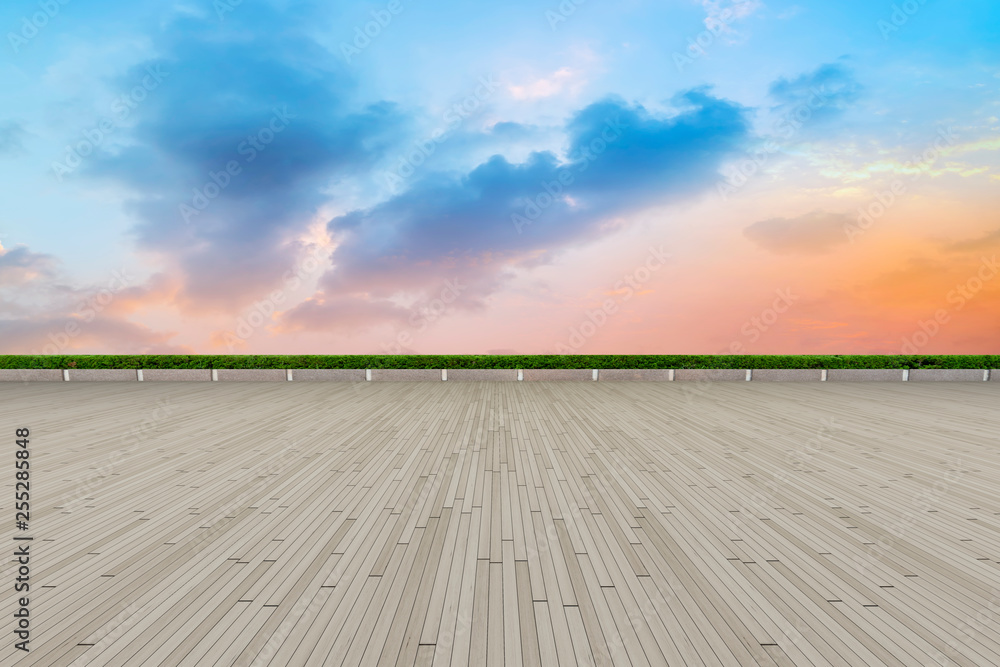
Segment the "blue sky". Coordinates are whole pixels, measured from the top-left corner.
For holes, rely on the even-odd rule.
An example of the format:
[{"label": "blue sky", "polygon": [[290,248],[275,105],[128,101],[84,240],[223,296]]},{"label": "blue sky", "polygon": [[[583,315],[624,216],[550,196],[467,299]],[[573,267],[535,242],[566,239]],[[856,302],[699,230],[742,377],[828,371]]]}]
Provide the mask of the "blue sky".
[{"label": "blue sky", "polygon": [[[0,11],[6,39],[0,66],[0,166],[4,207],[0,219],[0,345],[8,352],[378,352],[391,348],[414,352],[555,351],[594,307],[621,293],[614,279],[642,263],[647,247],[667,243],[674,259],[622,305],[624,311],[571,349],[581,352],[714,352],[739,341],[755,352],[898,351],[927,315],[947,306],[949,285],[975,273],[1000,223],[996,218],[1000,8],[995,3],[733,2],[432,3],[153,2],[137,4],[8,2]],[[984,351],[1000,332],[993,283],[987,283],[950,327],[921,346],[923,350]],[[758,341],[733,332],[791,282],[804,292],[796,315],[785,317]],[[861,211],[900,177],[913,180],[863,240],[848,231]],[[98,315],[69,338],[60,334],[119,269],[131,276]],[[450,280],[464,286],[440,314],[434,303]],[[924,162],[905,164],[930,149],[945,127],[949,140]],[[755,154],[759,163],[743,184],[736,170]],[[239,327],[255,311],[267,311],[260,325]],[[317,267],[300,272],[305,257],[316,257]],[[920,271],[917,284],[894,277]],[[519,226],[533,206],[539,216]],[[545,186],[569,178],[556,193]]]}]

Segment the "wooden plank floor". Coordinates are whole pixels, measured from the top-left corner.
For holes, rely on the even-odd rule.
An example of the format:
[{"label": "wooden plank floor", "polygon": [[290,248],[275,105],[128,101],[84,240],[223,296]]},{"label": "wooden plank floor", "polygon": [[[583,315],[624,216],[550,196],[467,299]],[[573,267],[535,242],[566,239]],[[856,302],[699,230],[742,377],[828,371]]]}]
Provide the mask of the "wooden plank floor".
[{"label": "wooden plank floor", "polygon": [[4,539],[12,554],[14,429],[31,428],[32,500],[31,653],[13,649],[14,562],[4,562],[1,665],[638,665],[1000,665],[1000,383],[292,383],[12,383],[0,386],[0,433],[2,437]]}]

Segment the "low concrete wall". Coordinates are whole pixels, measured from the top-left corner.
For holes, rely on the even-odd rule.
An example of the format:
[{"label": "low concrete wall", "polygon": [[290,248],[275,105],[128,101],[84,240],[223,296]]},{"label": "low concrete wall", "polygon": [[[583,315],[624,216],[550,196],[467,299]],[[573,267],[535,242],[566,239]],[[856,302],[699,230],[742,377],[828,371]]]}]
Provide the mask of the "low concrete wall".
[{"label": "low concrete wall", "polygon": [[12,382],[19,381],[63,381],[62,369],[0,369],[0,382],[8,381]]},{"label": "low concrete wall", "polygon": [[599,369],[598,381],[672,381],[672,369]]},{"label": "low concrete wall", "polygon": [[746,369],[676,369],[674,376],[675,381],[746,381]]},{"label": "low concrete wall", "polygon": [[752,372],[752,381],[777,382],[782,382],[821,381],[823,373],[821,369],[754,369]]},{"label": "low concrete wall", "polygon": [[151,381],[155,382],[164,381],[211,381],[211,369],[142,369],[143,381]]},{"label": "low concrete wall", "polygon": [[286,369],[217,369],[217,381],[287,381],[287,374]]},{"label": "low concrete wall", "polygon": [[984,371],[980,369],[911,369],[909,373],[909,381],[953,381],[982,382],[984,379]]},{"label": "low concrete wall", "polygon": [[523,369],[522,373],[523,381],[593,381],[593,373],[592,369]]},{"label": "low concrete wall", "polygon": [[447,381],[517,381],[517,369],[447,369]]},{"label": "low concrete wall", "polygon": [[[518,381],[519,372],[524,381],[593,381],[596,373],[598,381],[746,381],[747,370],[740,369],[568,369],[451,369],[447,371],[447,381]],[[435,369],[219,369],[213,372],[218,381],[287,381],[290,373],[293,381],[365,381],[368,375],[372,381],[442,381],[442,370]],[[63,381],[136,381],[140,372],[144,381],[212,381],[212,369],[144,369],[140,371],[122,369],[0,369],[0,382]],[[982,382],[987,379],[1000,382],[1000,370],[964,369],[913,369],[908,372],[899,369],[831,369],[826,372],[826,381],[859,382],[934,381]],[[808,381],[822,381],[824,371],[819,369],[757,369],[752,372],[752,380],[769,382]]]},{"label": "low concrete wall", "polygon": [[68,369],[68,381],[138,381],[136,369]]},{"label": "low concrete wall", "polygon": [[387,381],[391,382],[410,381],[436,381],[440,382],[442,379],[442,374],[440,369],[371,369],[371,381]]},{"label": "low concrete wall", "polygon": [[903,381],[903,369],[829,369],[826,381],[858,382],[898,382]]},{"label": "low concrete wall", "polygon": [[291,372],[293,381],[332,381],[345,382],[366,381],[366,376],[365,369],[295,369]]}]

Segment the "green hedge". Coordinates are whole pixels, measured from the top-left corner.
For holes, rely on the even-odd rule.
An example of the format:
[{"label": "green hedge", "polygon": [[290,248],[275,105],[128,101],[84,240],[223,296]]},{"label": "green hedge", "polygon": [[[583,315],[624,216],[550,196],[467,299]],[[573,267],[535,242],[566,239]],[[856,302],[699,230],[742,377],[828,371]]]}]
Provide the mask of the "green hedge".
[{"label": "green hedge", "polygon": [[436,369],[441,368],[624,368],[719,368],[755,369],[814,368],[859,368],[882,369],[911,368],[962,368],[977,369],[1000,368],[1000,355],[666,355],[330,355],[0,355],[0,368],[11,369],[44,368],[141,368],[146,369],[165,368],[396,368]]}]

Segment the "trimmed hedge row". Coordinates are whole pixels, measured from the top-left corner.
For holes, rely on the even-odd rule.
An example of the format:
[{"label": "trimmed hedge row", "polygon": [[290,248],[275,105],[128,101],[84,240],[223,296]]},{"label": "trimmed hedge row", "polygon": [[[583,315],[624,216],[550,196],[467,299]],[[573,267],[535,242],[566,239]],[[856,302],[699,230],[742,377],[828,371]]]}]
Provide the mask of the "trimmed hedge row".
[{"label": "trimmed hedge row", "polygon": [[0,355],[0,369],[68,368],[135,369],[200,368],[232,369],[243,368],[287,368],[402,369],[503,368],[628,369],[653,368],[735,369],[851,368],[866,369],[941,368],[1000,369],[1000,355],[650,355]]}]

